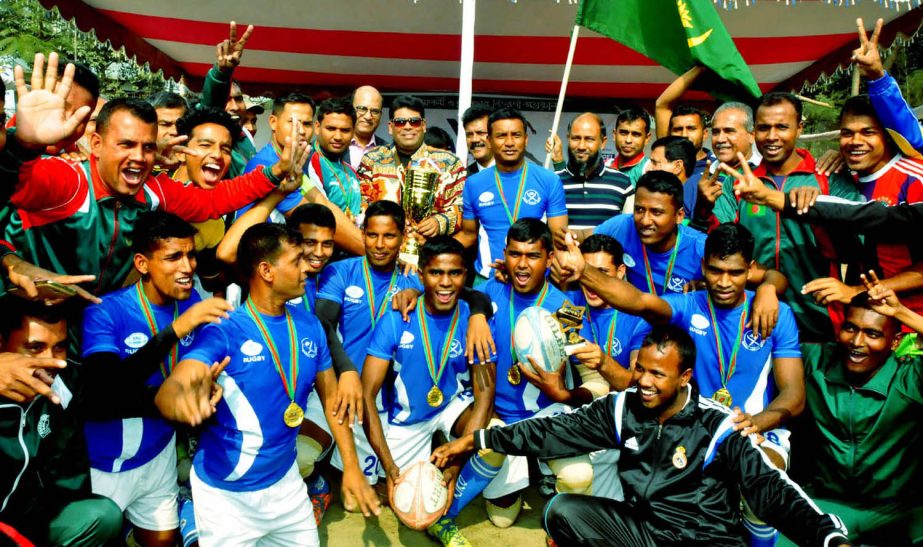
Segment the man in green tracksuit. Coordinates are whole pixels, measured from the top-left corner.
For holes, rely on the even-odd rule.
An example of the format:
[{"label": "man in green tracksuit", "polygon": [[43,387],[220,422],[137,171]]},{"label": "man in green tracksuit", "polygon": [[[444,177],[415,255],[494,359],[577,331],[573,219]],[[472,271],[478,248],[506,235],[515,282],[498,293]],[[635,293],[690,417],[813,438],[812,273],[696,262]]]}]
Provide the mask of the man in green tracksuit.
[{"label": "man in green tracksuit", "polygon": [[874,283],[866,283],[869,293],[861,295],[849,306],[835,343],[802,345],[806,378],[807,413],[811,414],[809,436],[814,452],[807,459],[815,464],[813,479],[804,487],[823,511],[835,513],[842,519],[853,542],[895,545],[919,544],[923,539],[923,505],[918,494],[923,475],[923,360],[915,335],[901,343],[901,323],[917,333],[923,332],[923,318],[901,304],[891,290],[883,288],[873,276]]},{"label": "man in green tracksuit", "polygon": [[[726,177],[721,195],[717,198],[713,213],[719,223],[737,222],[747,227],[755,237],[754,260],[784,273],[789,278],[789,287],[783,298],[791,306],[797,320],[802,342],[823,342],[833,338],[833,328],[828,309],[815,301],[811,294],[802,294],[802,287],[811,280],[826,277],[840,277],[834,256],[833,241],[825,234],[793,219],[786,219],[767,207],[747,203],[736,198],[734,192],[734,178]],[[812,186],[820,189],[822,193],[857,200],[860,196],[852,182],[840,177],[832,177],[828,180],[816,174],[814,159],[807,150],[794,148],[802,129],[802,103],[792,94],[772,92],[763,96],[755,112],[755,143],[764,160],[752,172],[769,186],[785,192],[803,186]],[[842,259],[845,246],[837,240],[836,257]]]}]

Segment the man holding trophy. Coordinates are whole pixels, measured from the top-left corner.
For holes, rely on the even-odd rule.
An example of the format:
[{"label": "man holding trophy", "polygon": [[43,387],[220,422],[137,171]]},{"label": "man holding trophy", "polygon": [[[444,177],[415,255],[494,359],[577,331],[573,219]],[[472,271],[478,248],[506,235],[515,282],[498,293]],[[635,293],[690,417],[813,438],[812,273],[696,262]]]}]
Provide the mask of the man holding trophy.
[{"label": "man holding trophy", "polygon": [[407,215],[407,227],[405,231],[405,244],[401,251],[401,262],[416,264],[418,257],[418,247],[426,239],[439,234],[453,235],[460,225],[462,194],[466,173],[465,165],[453,154],[426,146],[423,141],[426,128],[424,104],[419,98],[407,95],[395,97],[389,108],[389,129],[394,144],[371,149],[362,159],[358,169],[363,211],[374,201],[387,200],[402,204]]}]

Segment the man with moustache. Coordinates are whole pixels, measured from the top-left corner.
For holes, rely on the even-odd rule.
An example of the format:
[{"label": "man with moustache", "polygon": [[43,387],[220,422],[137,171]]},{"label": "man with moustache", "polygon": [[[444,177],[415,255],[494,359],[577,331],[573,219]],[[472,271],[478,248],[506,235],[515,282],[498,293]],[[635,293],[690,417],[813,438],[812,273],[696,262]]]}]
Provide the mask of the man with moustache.
[{"label": "man with moustache", "polygon": [[556,171],[563,184],[569,219],[569,227],[575,229],[592,229],[614,216],[621,213],[626,200],[634,191],[630,178],[617,170],[606,166],[599,155],[606,143],[606,128],[601,118],[593,113],[587,112],[577,116],[569,123],[567,131],[568,153],[568,162],[566,166]]},{"label": "man with moustache", "polygon": [[353,92],[351,101],[357,117],[353,135],[349,145],[349,164],[354,169],[358,169],[362,158],[368,151],[378,146],[387,145],[387,142],[378,138],[376,132],[380,124],[383,111],[383,99],[378,90],[370,86],[361,86]]},{"label": "man with moustache", "polygon": [[493,154],[488,141],[488,129],[487,124],[489,116],[494,110],[484,105],[475,104],[466,109],[462,116],[462,125],[465,132],[467,148],[474,161],[467,166],[467,173],[469,177],[481,170],[486,169],[494,165]]},{"label": "man with moustache", "polygon": [[389,200],[401,204],[405,172],[411,168],[433,169],[439,173],[431,215],[412,226],[415,234],[425,239],[438,234],[453,235],[458,229],[461,221],[462,189],[465,185],[466,171],[461,161],[452,153],[430,147],[423,142],[426,129],[425,108],[422,99],[408,95],[402,95],[395,98],[389,107],[389,130],[394,141],[391,146],[379,146],[364,155],[357,171],[360,181],[363,210],[377,200]]},{"label": "man with moustache", "polygon": [[631,106],[619,112],[612,132],[617,154],[610,164],[611,167],[627,175],[634,185],[644,171],[646,164],[645,147],[651,136],[651,117],[644,109],[637,106]]}]

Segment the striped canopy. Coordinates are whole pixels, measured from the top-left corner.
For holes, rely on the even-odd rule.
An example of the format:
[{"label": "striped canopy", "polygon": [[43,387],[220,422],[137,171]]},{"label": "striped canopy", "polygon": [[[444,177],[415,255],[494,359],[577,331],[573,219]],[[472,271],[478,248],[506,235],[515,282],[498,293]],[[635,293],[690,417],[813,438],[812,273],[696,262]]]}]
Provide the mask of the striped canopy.
[{"label": "striped canopy", "polygon": [[[74,17],[81,30],[95,29],[98,37],[109,41],[175,78],[183,77],[195,88],[214,61],[216,43],[228,37],[228,20],[256,27],[236,76],[250,94],[296,87],[312,92],[339,93],[366,83],[385,91],[458,92],[462,4],[455,0],[227,0],[206,2],[185,0],[41,0],[46,7],[57,6],[66,18]],[[923,9],[908,9],[908,2],[860,0],[778,2],[769,0],[720,0],[718,10],[762,90],[796,89],[847,62],[857,42],[855,19],[861,16],[869,29],[880,16],[887,21],[881,43],[888,46],[898,32],[911,36],[920,26]],[[558,92],[577,4],[551,0],[480,0],[476,12],[473,89],[476,94],[552,96]],[[676,76],[638,53],[586,29],[581,29],[567,96],[573,97],[652,99]]]}]

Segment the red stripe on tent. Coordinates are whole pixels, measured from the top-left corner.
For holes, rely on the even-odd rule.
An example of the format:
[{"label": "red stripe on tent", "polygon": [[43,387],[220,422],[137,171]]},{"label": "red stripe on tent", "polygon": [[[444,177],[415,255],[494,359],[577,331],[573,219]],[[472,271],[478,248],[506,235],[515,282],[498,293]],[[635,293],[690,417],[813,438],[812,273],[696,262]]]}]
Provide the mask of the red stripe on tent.
[{"label": "red stripe on tent", "polygon": [[[263,27],[256,30],[247,45],[247,49],[321,55],[448,61],[457,61],[460,56],[460,35],[384,32],[371,32],[275,27]],[[740,37],[734,40],[744,59],[751,65],[812,61],[855,38],[855,33],[768,38]],[[475,61],[529,64],[564,64],[568,49],[569,37],[513,36],[482,36],[475,36]],[[144,15],[110,10],[99,10],[145,38],[211,46],[227,38],[228,24]],[[657,64],[640,54],[607,38],[586,37],[579,39],[574,61],[578,65],[616,64],[626,66],[653,66]]]},{"label": "red stripe on tent", "polygon": [[[340,74],[317,72],[270,69],[241,66],[235,70],[234,77],[245,82],[259,82],[269,84],[285,84],[293,87],[302,86],[315,88],[353,88],[373,82],[382,91],[404,91],[411,90],[432,92],[439,91],[456,91],[458,87],[458,78],[400,76],[364,74]],[[656,97],[663,91],[664,85],[659,83],[620,83],[571,81],[568,85],[568,96],[621,98]],[[473,87],[475,93],[498,93],[522,95],[557,95],[561,82],[553,81],[498,80],[473,79]],[[203,77],[211,65],[200,63],[180,63],[191,74]],[[693,91],[683,97],[691,100],[711,100],[707,94]],[[774,84],[766,83],[759,86],[764,91],[771,90]]]}]

